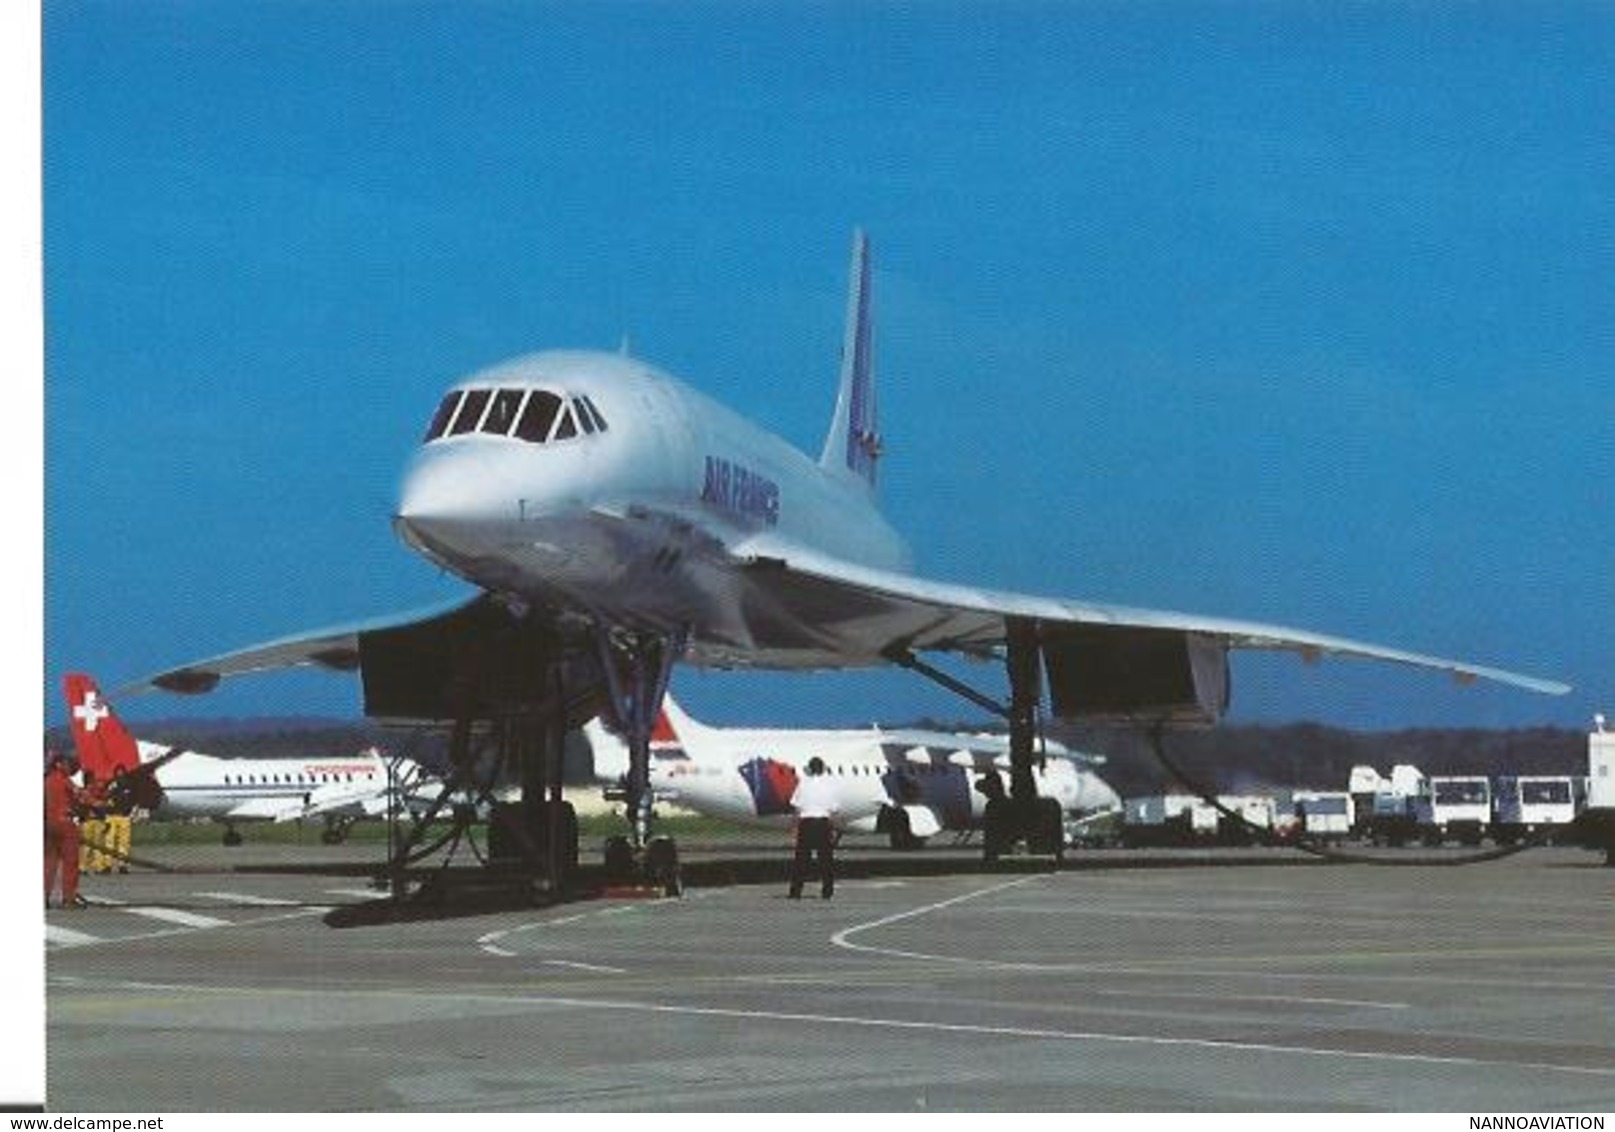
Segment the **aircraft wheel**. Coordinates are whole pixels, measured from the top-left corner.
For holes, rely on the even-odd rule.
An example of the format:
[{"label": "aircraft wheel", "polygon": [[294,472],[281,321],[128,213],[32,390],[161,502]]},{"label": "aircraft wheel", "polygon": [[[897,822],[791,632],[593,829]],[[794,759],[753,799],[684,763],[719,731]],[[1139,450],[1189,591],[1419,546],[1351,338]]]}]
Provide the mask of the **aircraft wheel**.
[{"label": "aircraft wheel", "polygon": [[680,865],[675,841],[669,837],[657,837],[652,840],[647,848],[645,859],[646,872],[651,882],[662,886],[667,896],[681,896],[683,891]]},{"label": "aircraft wheel", "polygon": [[634,867],[633,849],[627,837],[621,836],[613,836],[606,841],[604,855],[604,870],[608,880],[619,881],[631,877]]},{"label": "aircraft wheel", "polygon": [[576,872],[579,861],[579,839],[578,826],[575,811],[570,803],[563,803],[563,820],[560,843],[564,874],[569,876]]},{"label": "aircraft wheel", "polygon": [[241,834],[232,827],[227,827],[221,839],[222,843],[225,847],[235,847],[242,844],[243,839]]},{"label": "aircraft wheel", "polygon": [[897,851],[912,851],[920,848],[924,843],[912,834],[910,817],[907,811],[894,808],[887,819],[887,830],[890,847]]},{"label": "aircraft wheel", "polygon": [[1034,816],[1032,834],[1030,838],[1032,851],[1041,854],[1052,855],[1057,862],[1063,859],[1064,839],[1063,814],[1058,801],[1052,798],[1042,798],[1037,800]]},{"label": "aircraft wheel", "polygon": [[983,857],[985,862],[990,863],[996,862],[1002,853],[1009,836],[1009,804],[1007,799],[994,798],[988,800],[985,806],[983,816]]},{"label": "aircraft wheel", "polygon": [[345,839],[343,831],[334,826],[329,826],[322,830],[320,837],[322,843],[329,846],[333,846],[342,843]]}]

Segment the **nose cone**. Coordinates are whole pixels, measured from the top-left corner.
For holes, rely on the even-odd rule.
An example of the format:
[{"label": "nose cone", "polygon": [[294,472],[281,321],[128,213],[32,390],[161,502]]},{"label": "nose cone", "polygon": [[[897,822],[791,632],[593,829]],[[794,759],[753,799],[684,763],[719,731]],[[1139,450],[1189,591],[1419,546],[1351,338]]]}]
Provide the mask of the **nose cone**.
[{"label": "nose cone", "polygon": [[394,531],[408,544],[434,558],[472,551],[479,530],[501,518],[500,501],[505,494],[498,489],[497,477],[490,477],[473,454],[426,453],[416,460],[405,474],[394,519]]},{"label": "nose cone", "polygon": [[478,517],[485,504],[481,501],[485,493],[474,468],[468,467],[465,462],[435,456],[422,458],[413,463],[406,473],[401,486],[396,516],[399,522],[412,525],[461,522]]}]

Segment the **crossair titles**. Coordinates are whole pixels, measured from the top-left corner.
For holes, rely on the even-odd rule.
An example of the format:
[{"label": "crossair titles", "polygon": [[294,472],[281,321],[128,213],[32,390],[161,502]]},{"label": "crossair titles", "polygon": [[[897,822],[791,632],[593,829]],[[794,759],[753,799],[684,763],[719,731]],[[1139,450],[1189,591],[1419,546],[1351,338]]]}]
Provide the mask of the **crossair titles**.
[{"label": "crossair titles", "polygon": [[729,513],[762,525],[773,526],[778,523],[780,507],[780,492],[777,483],[767,477],[726,459],[709,455],[705,457],[705,474],[701,500]]}]

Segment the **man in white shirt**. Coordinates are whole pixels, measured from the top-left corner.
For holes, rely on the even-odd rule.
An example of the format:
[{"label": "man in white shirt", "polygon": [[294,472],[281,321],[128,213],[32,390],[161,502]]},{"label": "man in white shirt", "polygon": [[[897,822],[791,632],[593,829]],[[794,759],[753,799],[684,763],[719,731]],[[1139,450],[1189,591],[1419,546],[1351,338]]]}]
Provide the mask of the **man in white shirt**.
[{"label": "man in white shirt", "polygon": [[792,803],[797,815],[795,852],[790,872],[789,898],[799,899],[810,854],[816,854],[822,899],[831,899],[834,887],[834,863],[832,818],[837,810],[834,786],[825,774],[825,765],[820,757],[813,756],[806,765],[806,776],[801,779],[792,797]]}]

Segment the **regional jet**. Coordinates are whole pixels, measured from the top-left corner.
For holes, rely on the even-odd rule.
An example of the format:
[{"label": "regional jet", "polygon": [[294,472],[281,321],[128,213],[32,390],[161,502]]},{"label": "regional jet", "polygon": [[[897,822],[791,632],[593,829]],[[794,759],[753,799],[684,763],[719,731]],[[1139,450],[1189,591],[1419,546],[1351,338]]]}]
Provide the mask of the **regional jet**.
[{"label": "regional jet", "polygon": [[[1464,683],[1481,677],[1544,693],[1564,693],[1568,686],[1488,667],[1263,623],[992,590],[922,578],[912,572],[908,547],[880,510],[877,490],[882,453],[874,380],[869,242],[855,232],[839,391],[822,451],[816,460],[669,374],[623,353],[547,351],[496,364],[454,383],[438,401],[405,473],[393,526],[406,545],[475,588],[477,596],[448,606],[311,632],[172,668],[133,686],[198,694],[241,672],[302,665],[359,674],[369,716],[452,725],[455,758],[467,757],[475,730],[496,722],[516,750],[554,750],[558,735],[605,710],[630,739],[630,838],[634,859],[653,877],[677,864],[672,845],[650,846],[649,739],[674,662],[718,668],[792,670],[901,665],[1006,718],[1010,737],[1010,794],[985,818],[999,842],[1039,831],[1046,837],[1061,820],[1059,802],[1038,796],[1033,773],[1039,708],[1046,680],[1052,712],[1061,719],[1159,727],[1214,724],[1228,707],[1233,650],[1287,650],[1311,660],[1330,653],[1443,670]],[[1007,703],[968,685],[932,662],[943,653],[1002,662],[1007,676]]]},{"label": "regional jet", "polygon": [[[961,734],[915,729],[828,730],[720,728],[704,725],[687,715],[669,692],[651,736],[650,787],[655,798],[714,818],[777,827],[794,821],[792,795],[810,757],[822,758],[837,802],[835,823],[839,829],[887,835],[894,849],[914,849],[942,831],[965,833],[981,828],[987,803],[1003,791],[1002,776],[1010,770],[1007,737],[989,734]],[[1071,750],[1054,740],[1045,740],[1033,773],[1040,797],[1055,798],[1066,816],[1079,821],[1120,810],[1120,797],[1093,771],[1103,758]],[[597,718],[582,728],[592,754],[594,776],[610,789],[622,789],[630,767],[628,742]],[[1059,857],[1063,847],[1057,843],[1033,848]],[[988,855],[996,857],[1005,846],[989,845]]]},{"label": "regional jet", "polygon": [[125,811],[139,806],[157,820],[206,818],[224,824],[223,845],[236,846],[243,841],[236,824],[247,822],[280,822],[324,819],[322,839],[327,845],[343,841],[353,820],[386,816],[394,806],[420,810],[434,782],[421,766],[408,759],[387,760],[373,747],[350,756],[258,759],[221,758],[136,739],[101,694],[92,677],[74,672],[63,679],[76,750],[85,779],[107,784],[114,807]]}]

